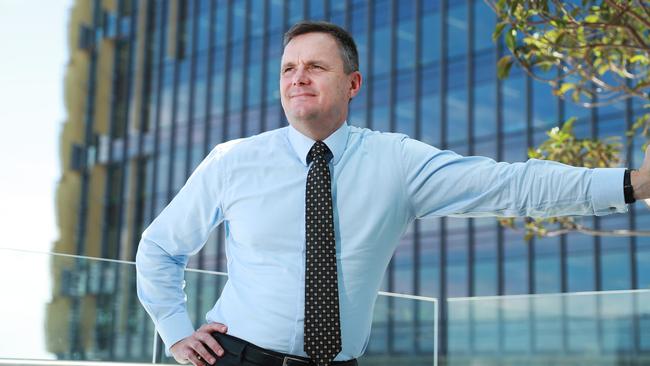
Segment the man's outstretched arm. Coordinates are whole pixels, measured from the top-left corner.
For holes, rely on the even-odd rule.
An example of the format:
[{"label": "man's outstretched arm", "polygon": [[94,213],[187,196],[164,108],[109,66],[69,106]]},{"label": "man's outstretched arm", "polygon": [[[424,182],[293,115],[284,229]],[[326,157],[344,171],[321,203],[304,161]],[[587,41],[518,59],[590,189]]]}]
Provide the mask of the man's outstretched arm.
[{"label": "man's outstretched arm", "polygon": [[523,216],[544,217],[575,215],[602,215],[627,212],[628,208],[625,203],[623,185],[625,168],[604,168],[590,169],[570,166],[552,161],[531,159],[524,163],[497,162],[489,158],[477,156],[462,156],[447,150],[441,150],[416,140],[405,138],[400,142],[406,198],[410,203],[414,217],[451,216],[477,217],[486,216],[519,217]]}]

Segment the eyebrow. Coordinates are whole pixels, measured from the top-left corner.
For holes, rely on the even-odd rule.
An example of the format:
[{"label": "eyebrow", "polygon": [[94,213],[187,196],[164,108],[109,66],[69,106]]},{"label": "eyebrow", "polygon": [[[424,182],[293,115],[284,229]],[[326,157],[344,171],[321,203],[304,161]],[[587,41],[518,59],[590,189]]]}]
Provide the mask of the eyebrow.
[{"label": "eyebrow", "polygon": [[[327,66],[331,66],[328,63],[322,60],[311,60],[306,62],[307,65],[319,64]],[[283,69],[289,66],[295,66],[295,63],[293,62],[287,62],[281,65],[281,69]]]}]

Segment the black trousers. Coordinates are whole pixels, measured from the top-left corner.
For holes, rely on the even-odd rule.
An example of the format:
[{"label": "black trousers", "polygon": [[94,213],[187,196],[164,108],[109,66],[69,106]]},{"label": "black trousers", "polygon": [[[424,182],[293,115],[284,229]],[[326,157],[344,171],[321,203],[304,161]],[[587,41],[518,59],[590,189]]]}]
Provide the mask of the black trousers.
[{"label": "black trousers", "polygon": [[[236,337],[214,331],[213,336],[225,351],[222,357],[217,356],[216,366],[277,366],[282,365],[282,361],[285,356],[289,356],[304,360],[308,360],[303,357],[289,355],[270,350],[264,349],[251,343]],[[261,354],[276,356],[276,358],[269,358],[269,362],[261,363],[251,361],[251,359],[255,360],[259,360]],[[344,362],[333,362],[332,366],[344,364],[346,366],[357,366],[356,360]],[[288,360],[285,366],[302,365],[307,365],[303,362],[299,362]]]}]

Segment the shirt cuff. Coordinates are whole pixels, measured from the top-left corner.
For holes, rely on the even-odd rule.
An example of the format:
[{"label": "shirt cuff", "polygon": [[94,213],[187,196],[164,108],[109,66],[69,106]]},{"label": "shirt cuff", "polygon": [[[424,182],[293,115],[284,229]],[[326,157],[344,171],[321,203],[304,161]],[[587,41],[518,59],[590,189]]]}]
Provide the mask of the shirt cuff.
[{"label": "shirt cuff", "polygon": [[625,168],[593,168],[591,184],[591,198],[595,216],[600,216],[615,213],[624,213],[628,211],[628,208],[624,198],[624,194],[623,183]]},{"label": "shirt cuff", "polygon": [[193,334],[195,331],[189,316],[186,312],[180,312],[160,321],[157,325],[157,330],[161,338],[165,345],[165,353],[169,358],[171,355],[169,348],[177,342]]}]

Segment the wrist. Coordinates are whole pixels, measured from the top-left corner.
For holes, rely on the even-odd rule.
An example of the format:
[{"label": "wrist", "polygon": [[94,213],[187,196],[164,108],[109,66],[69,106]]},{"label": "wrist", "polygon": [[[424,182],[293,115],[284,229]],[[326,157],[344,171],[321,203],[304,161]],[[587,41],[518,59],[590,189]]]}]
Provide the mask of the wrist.
[{"label": "wrist", "polygon": [[630,183],[632,191],[632,195],[634,200],[638,200],[643,199],[642,194],[642,188],[643,184],[642,179],[643,179],[638,170],[630,169]]}]

